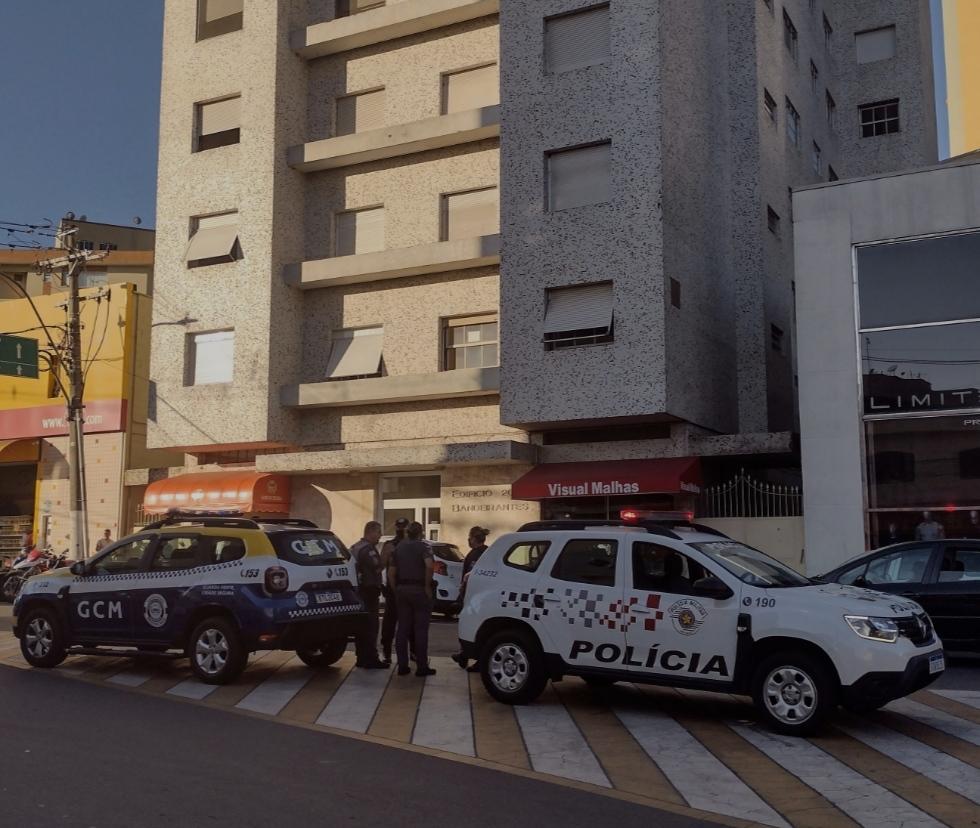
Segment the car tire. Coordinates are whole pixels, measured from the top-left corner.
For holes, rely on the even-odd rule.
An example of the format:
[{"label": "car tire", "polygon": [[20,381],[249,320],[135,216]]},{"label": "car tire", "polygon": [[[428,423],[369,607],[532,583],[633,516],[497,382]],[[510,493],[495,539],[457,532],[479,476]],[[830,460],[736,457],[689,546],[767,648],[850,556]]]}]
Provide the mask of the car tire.
[{"label": "car tire", "polygon": [[817,658],[808,655],[785,651],[768,656],[758,666],[752,678],[752,696],[757,709],[771,729],[782,734],[803,736],[811,734],[818,730],[827,716],[837,705],[839,689],[830,669]]},{"label": "car tire", "polygon": [[503,630],[491,636],[483,647],[479,660],[480,671],[484,686],[493,698],[505,704],[520,705],[532,702],[543,692],[548,680],[543,652],[538,641],[532,634],[520,629]]},{"label": "car tire", "polygon": [[193,631],[188,643],[187,652],[194,675],[204,683],[218,685],[228,684],[240,676],[247,664],[248,654],[235,627],[228,619],[217,616],[204,619]]},{"label": "car tire", "polygon": [[20,641],[21,654],[31,666],[41,668],[53,668],[63,662],[66,656],[67,642],[63,626],[53,610],[46,608],[29,609],[21,622],[22,634]]},{"label": "car tire", "polygon": [[336,663],[344,654],[347,648],[347,638],[338,638],[326,642],[318,646],[297,648],[296,652],[299,658],[307,665],[314,668],[328,667]]}]

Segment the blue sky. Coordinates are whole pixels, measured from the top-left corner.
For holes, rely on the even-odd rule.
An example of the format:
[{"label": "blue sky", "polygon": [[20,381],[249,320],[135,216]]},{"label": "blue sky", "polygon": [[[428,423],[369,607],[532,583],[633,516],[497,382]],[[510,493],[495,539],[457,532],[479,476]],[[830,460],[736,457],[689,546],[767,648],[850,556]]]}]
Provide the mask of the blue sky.
[{"label": "blue sky", "polygon": [[32,222],[46,217],[56,220],[70,210],[91,220],[128,225],[138,215],[146,227],[154,227],[163,0],[7,0],[3,4],[0,50],[0,113],[0,164],[0,221]]}]

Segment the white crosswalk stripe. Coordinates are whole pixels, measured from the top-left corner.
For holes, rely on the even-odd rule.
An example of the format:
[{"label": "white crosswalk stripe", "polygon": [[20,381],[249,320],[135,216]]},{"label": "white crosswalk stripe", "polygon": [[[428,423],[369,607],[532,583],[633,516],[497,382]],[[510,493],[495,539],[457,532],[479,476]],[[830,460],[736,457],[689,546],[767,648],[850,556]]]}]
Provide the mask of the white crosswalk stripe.
[{"label": "white crosswalk stripe", "polygon": [[907,698],[891,701],[885,709],[908,717],[948,734],[980,746],[980,726],[970,721]]},{"label": "white crosswalk stripe", "polygon": [[833,803],[842,811],[865,828],[942,828],[942,824],[908,802],[868,779],[803,738],[780,736],[754,727],[730,724],[736,732],[788,771]]},{"label": "white crosswalk stripe", "polygon": [[391,674],[389,670],[371,670],[354,668],[339,688],[316,720],[316,724],[366,734],[386,688]]},{"label": "white crosswalk stripe", "polygon": [[691,807],[716,813],[755,821],[772,826],[788,826],[786,822],[751,789],[672,718],[655,710],[638,710],[618,707],[613,710],[621,722]]},{"label": "white crosswalk stripe", "polygon": [[418,711],[412,740],[414,744],[470,756],[475,756],[472,718],[470,700],[468,675],[448,658],[430,659],[433,667],[437,669],[437,674],[427,678]]},{"label": "white crosswalk stripe", "polygon": [[283,665],[270,677],[261,683],[235,706],[241,709],[276,716],[312,678],[315,672],[307,668],[299,658],[294,656]]},{"label": "white crosswalk stripe", "polygon": [[167,694],[195,700],[202,700],[218,689],[218,685],[212,685],[203,683],[198,679],[193,677],[183,681],[166,691]]},{"label": "white crosswalk stripe", "polygon": [[838,725],[844,732],[881,753],[947,788],[980,804],[980,771],[964,762],[905,735],[870,722],[862,722],[860,726]]},{"label": "white crosswalk stripe", "polygon": [[604,771],[568,712],[561,704],[539,702],[525,706],[515,706],[514,709],[532,767],[536,771],[605,787],[612,787]]},{"label": "white crosswalk stripe", "polygon": [[931,690],[929,691],[958,702],[975,708],[980,709],[980,691],[974,690]]},{"label": "white crosswalk stripe", "polygon": [[127,670],[109,677],[106,682],[129,687],[138,687],[144,684],[152,678],[152,673]]}]

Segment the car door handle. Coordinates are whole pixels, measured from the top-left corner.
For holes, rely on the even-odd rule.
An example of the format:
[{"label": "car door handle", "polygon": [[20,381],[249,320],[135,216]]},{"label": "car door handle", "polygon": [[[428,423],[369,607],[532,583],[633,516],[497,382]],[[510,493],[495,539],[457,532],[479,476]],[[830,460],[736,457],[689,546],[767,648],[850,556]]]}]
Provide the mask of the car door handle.
[{"label": "car door handle", "polygon": [[561,599],[556,596],[552,596],[546,595],[542,596],[543,600],[547,602],[559,603]]},{"label": "car door handle", "polygon": [[630,608],[631,612],[639,614],[649,614],[653,611],[649,608],[644,606],[635,605]]}]

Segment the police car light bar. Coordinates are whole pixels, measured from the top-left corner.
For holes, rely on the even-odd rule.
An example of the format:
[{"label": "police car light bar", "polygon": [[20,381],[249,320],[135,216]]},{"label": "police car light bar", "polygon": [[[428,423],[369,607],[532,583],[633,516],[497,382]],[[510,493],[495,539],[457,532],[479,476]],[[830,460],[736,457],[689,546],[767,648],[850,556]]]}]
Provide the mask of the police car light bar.
[{"label": "police car light bar", "polygon": [[666,523],[675,522],[692,523],[694,517],[694,513],[689,511],[667,511],[647,510],[627,508],[620,511],[620,519],[627,522],[637,522],[641,520],[661,521]]}]

